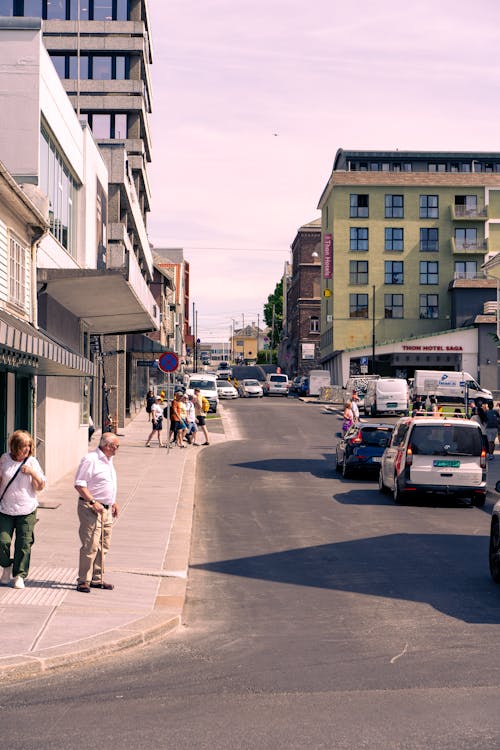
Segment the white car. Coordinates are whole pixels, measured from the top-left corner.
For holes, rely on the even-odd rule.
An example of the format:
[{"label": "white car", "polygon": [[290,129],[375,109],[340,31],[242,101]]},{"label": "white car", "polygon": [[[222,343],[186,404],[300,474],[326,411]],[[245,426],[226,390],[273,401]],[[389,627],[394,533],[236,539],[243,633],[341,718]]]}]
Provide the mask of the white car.
[{"label": "white car", "polygon": [[245,379],[240,382],[239,387],[239,392],[240,396],[245,397],[263,397],[263,390],[261,385],[258,380],[252,379]]},{"label": "white car", "polygon": [[238,398],[239,394],[235,387],[227,380],[222,380],[218,379],[216,383],[218,395],[220,399],[226,398],[231,399]]},{"label": "white car", "polygon": [[[489,565],[491,577],[496,583],[500,583],[500,499],[497,500],[493,508],[490,531],[489,556]],[[500,480],[496,484],[495,488],[497,499],[500,492]]]},{"label": "white car", "polygon": [[391,489],[395,503],[422,494],[469,499],[475,507],[482,507],[485,503],[487,487],[487,444],[478,423],[470,420],[451,417],[415,417],[401,419],[395,425],[390,444],[383,453],[379,478],[379,488],[381,492]]}]

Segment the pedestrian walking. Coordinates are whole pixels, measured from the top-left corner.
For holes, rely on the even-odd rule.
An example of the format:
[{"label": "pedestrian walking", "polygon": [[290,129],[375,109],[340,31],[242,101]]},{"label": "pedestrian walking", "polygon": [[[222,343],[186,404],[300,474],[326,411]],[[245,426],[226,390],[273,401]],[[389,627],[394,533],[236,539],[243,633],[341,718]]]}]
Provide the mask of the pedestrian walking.
[{"label": "pedestrian walking", "polygon": [[90,593],[91,588],[99,588],[112,591],[114,585],[103,580],[104,560],[110,546],[113,519],[118,517],[119,509],[116,499],[117,493],[117,482],[116,473],[113,463],[114,456],[119,447],[119,438],[113,433],[104,433],[101,437],[98,448],[83,457],[76,473],[74,484],[79,496],[78,505],[80,547],[78,577],[76,590],[83,593]]},{"label": "pedestrian walking", "polygon": [[194,403],[194,394],[187,397],[186,409],[187,427],[187,431],[186,436],[189,443],[197,446],[196,437],[197,430],[195,410]]},{"label": "pedestrian walking", "polygon": [[161,434],[163,423],[163,410],[161,406],[161,398],[159,395],[151,407],[152,429],[146,441],[146,447],[151,447],[151,440],[156,433],[158,440],[159,446],[163,447],[161,439]]},{"label": "pedestrian walking", "polygon": [[205,438],[205,442],[200,445],[209,445],[209,438],[208,431],[206,425],[206,413],[203,408],[203,399],[199,388],[194,388],[194,403],[196,419],[198,425],[203,433]]},{"label": "pedestrian walking", "polygon": [[151,421],[151,417],[152,407],[156,400],[152,390],[148,390],[147,394],[146,395],[146,411],[148,414],[148,420]]},{"label": "pedestrian walking", "polygon": [[183,440],[186,430],[186,426],[181,414],[181,401],[183,397],[182,391],[178,391],[174,394],[174,398],[172,402],[170,415],[171,419],[171,425],[170,427],[174,442],[179,448],[185,448]]},{"label": "pedestrian walking", "polygon": [[[31,549],[34,542],[34,529],[37,519],[37,510],[38,504],[36,493],[44,489],[47,480],[34,454],[34,442],[30,433],[23,430],[15,430],[9,439],[9,452],[0,456],[0,565],[3,569],[0,582],[6,585],[11,583],[15,589],[25,589],[25,580],[29,571]],[[11,559],[11,547],[14,534],[14,555]]]},{"label": "pedestrian walking", "polygon": [[359,398],[356,392],[354,391],[353,391],[351,399],[351,409],[353,413],[353,421],[355,422],[359,421],[360,416],[359,407]]},{"label": "pedestrian walking", "polygon": [[352,408],[352,404],[351,400],[347,400],[345,404],[343,415],[342,432],[343,436],[349,430],[352,425],[354,420],[354,416]]},{"label": "pedestrian walking", "polygon": [[489,449],[489,460],[494,459],[495,443],[498,431],[499,422],[497,413],[492,406],[485,404],[485,428]]}]

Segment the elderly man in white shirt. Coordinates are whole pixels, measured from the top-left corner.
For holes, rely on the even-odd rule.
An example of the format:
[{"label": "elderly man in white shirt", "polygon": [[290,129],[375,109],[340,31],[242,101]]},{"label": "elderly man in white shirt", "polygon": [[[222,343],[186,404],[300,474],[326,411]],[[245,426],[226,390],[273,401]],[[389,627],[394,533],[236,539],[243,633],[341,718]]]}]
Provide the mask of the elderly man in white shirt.
[{"label": "elderly man in white shirt", "polygon": [[113,518],[118,517],[118,505],[116,501],[117,487],[116,473],[113,464],[113,458],[119,447],[119,438],[113,433],[103,433],[98,448],[82,458],[75,477],[74,485],[79,495],[78,514],[80,523],[79,532],[81,543],[77,591],[89,594],[92,587],[110,590],[114,588],[112,584],[104,582],[102,576],[104,559],[110,545]]}]

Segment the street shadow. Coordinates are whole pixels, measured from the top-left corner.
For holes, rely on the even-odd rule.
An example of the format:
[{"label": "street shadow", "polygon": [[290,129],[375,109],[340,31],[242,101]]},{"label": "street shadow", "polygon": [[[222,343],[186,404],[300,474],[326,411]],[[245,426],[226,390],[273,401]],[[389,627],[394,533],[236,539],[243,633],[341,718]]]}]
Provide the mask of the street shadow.
[{"label": "street shadow", "polygon": [[325,454],[323,459],[295,458],[287,458],[265,459],[247,462],[241,462],[230,464],[234,467],[277,473],[309,473],[318,478],[332,478],[335,474],[335,463],[331,456]]},{"label": "street shadow", "polygon": [[448,616],[464,622],[478,624],[500,624],[500,590],[489,578],[487,557],[488,543],[485,537],[445,534],[392,534],[247,557],[216,561],[192,566],[192,568],[216,573],[290,585],[319,588],[424,603]]}]

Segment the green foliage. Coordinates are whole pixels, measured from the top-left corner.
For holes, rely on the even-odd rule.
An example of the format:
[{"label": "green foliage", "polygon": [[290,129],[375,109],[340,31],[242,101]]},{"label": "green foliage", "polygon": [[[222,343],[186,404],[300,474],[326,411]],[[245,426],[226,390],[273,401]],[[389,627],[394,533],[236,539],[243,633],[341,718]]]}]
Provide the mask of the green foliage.
[{"label": "green foliage", "polygon": [[283,280],[281,279],[276,285],[274,292],[268,296],[268,300],[264,305],[264,320],[271,330],[273,326],[273,308],[274,310],[274,330],[271,334],[272,341],[275,343],[279,340],[282,328],[283,314]]}]

